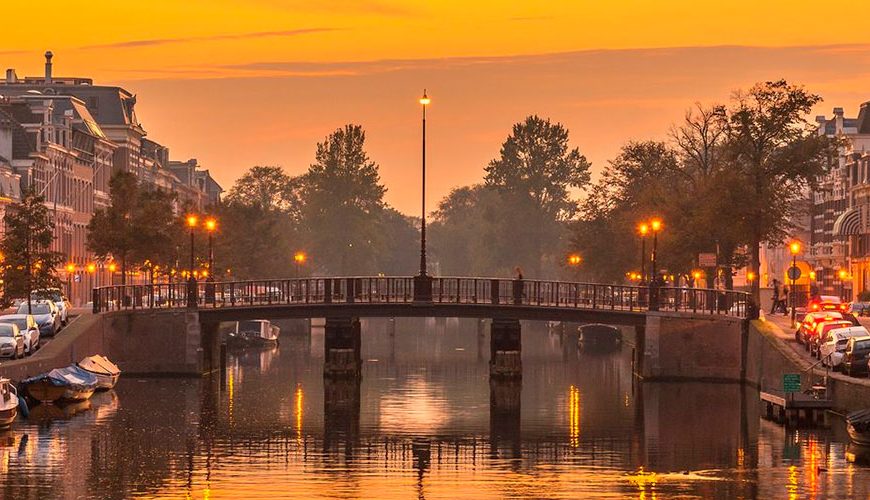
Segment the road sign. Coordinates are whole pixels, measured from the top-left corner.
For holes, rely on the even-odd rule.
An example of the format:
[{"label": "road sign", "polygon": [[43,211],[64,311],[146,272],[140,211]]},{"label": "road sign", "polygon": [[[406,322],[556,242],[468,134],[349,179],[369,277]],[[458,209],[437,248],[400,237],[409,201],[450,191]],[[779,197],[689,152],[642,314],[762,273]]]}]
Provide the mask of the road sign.
[{"label": "road sign", "polygon": [[717,267],[717,257],[716,253],[699,253],[698,258],[698,263],[699,267]]},{"label": "road sign", "polygon": [[790,393],[800,392],[801,384],[801,379],[800,374],[783,374],[783,392],[787,394]]},{"label": "road sign", "polygon": [[78,283],[81,282],[81,275],[77,274],[75,275],[74,276],[74,282]]},{"label": "road sign", "polygon": [[801,270],[797,267],[790,267],[788,270],[788,276],[790,280],[798,280],[801,276]]}]

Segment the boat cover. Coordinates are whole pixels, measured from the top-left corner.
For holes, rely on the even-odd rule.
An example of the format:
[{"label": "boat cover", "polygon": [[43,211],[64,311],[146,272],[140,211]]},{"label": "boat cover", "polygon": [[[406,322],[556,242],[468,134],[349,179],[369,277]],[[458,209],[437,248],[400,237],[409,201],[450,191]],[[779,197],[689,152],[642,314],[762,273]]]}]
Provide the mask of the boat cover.
[{"label": "boat cover", "polygon": [[68,386],[83,390],[91,390],[97,387],[97,380],[96,376],[74,365],[71,365],[67,367],[55,369],[43,374],[23,380],[24,385],[42,380],[48,380],[54,385],[59,387]]},{"label": "boat cover", "polygon": [[101,355],[93,355],[82,359],[77,365],[87,371],[112,376],[120,375],[120,370],[118,366],[113,363],[107,358]]}]

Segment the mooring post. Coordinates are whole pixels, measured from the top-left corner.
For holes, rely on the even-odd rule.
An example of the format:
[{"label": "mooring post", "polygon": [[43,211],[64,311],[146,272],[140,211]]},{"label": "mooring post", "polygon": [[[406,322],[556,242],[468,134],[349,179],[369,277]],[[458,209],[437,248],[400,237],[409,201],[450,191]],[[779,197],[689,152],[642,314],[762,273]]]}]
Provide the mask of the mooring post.
[{"label": "mooring post", "polygon": [[361,373],[361,328],[359,320],[355,318],[326,318],[324,347],[325,351],[324,364],[324,377],[359,377]]},{"label": "mooring post", "polygon": [[490,327],[491,339],[490,376],[496,378],[522,378],[521,348],[521,329],[520,322],[515,319],[493,319]]}]

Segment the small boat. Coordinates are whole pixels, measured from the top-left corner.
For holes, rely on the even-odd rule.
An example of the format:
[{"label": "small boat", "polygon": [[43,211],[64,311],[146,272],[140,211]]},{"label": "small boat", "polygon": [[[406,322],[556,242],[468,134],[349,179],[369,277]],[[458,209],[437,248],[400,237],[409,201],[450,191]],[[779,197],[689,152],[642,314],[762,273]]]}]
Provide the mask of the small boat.
[{"label": "small boat", "polygon": [[229,333],[227,337],[227,344],[234,347],[275,346],[278,342],[278,337],[280,334],[280,328],[271,324],[268,320],[251,320],[237,323],[234,330]]},{"label": "small boat", "polygon": [[97,388],[97,380],[96,376],[74,365],[63,368],[55,369],[49,372],[26,379],[21,382],[26,388],[30,396],[42,402],[53,402],[61,399],[74,401],[88,399]]},{"label": "small boat", "polygon": [[0,378],[0,429],[5,429],[9,428],[17,415],[18,411],[19,400],[17,391],[8,378]]},{"label": "small boat", "polygon": [[603,348],[610,349],[615,348],[621,344],[622,340],[622,333],[619,328],[611,325],[601,324],[585,324],[578,328],[578,342],[584,348]]},{"label": "small boat", "polygon": [[121,371],[118,366],[113,363],[107,358],[101,355],[93,355],[83,359],[76,365],[81,369],[94,375],[97,380],[97,390],[108,390],[114,388],[119,378]]},{"label": "small boat", "polygon": [[870,446],[870,408],[849,413],[846,417],[847,431],[853,443],[864,446]]}]

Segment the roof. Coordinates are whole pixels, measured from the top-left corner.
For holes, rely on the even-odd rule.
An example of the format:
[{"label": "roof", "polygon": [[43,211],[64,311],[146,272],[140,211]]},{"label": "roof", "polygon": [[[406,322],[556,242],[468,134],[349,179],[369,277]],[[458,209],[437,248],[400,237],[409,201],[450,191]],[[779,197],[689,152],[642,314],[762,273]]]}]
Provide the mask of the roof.
[{"label": "roof", "polygon": [[0,126],[10,127],[12,134],[12,159],[24,159],[29,157],[31,153],[36,152],[36,144],[34,134],[27,133],[21,124],[19,117],[26,119],[26,123],[35,123],[42,120],[34,120],[32,113],[29,113],[29,108],[25,105],[9,105],[5,106],[0,106]]},{"label": "roof", "polygon": [[858,117],[856,121],[857,132],[861,134],[870,134],[870,100],[861,105]]},{"label": "roof", "polygon": [[0,81],[0,94],[10,96],[38,95],[29,91],[38,91],[44,96],[49,97],[58,95],[73,96],[83,101],[97,123],[104,125],[117,125],[140,126],[135,114],[136,96],[121,87],[107,86],[76,85],[14,84],[5,84]]}]

